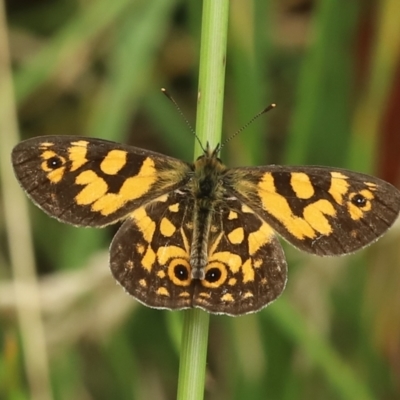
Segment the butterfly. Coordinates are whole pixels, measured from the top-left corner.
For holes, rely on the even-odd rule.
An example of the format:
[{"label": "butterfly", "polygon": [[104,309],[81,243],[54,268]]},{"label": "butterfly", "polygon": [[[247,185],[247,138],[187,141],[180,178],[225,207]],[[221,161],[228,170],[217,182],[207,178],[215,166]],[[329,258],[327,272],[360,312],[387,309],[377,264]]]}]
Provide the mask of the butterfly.
[{"label": "butterfly", "polygon": [[400,210],[400,191],[385,181],[363,174],[330,167],[269,165],[255,167],[227,168],[219,158],[220,145],[213,149],[207,144],[202,155],[192,164],[151,151],[99,139],[69,136],[48,136],[29,139],[18,144],[11,154],[16,178],[33,202],[51,216],[61,221],[78,226],[99,227],[123,221],[110,246],[110,265],[113,276],[136,299],[147,306],[163,309],[182,309],[197,307],[216,314],[239,315],[258,311],[276,299],[283,291],[287,278],[287,264],[277,234],[300,250],[322,256],[333,256],[351,253],[375,241],[395,222]]}]

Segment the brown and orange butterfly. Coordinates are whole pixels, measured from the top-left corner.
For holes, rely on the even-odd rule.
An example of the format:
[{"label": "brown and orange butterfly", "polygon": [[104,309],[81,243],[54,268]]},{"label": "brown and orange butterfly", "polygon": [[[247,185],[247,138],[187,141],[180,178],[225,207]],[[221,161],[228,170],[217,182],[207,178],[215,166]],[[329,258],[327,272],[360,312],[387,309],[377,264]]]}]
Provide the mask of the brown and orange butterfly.
[{"label": "brown and orange butterfly", "polygon": [[276,299],[284,289],[287,277],[287,266],[284,254],[275,232],[301,250],[318,255],[340,255],[354,252],[379,238],[395,222],[400,210],[400,191],[384,181],[367,175],[334,168],[307,166],[303,167],[273,166],[226,168],[218,157],[220,147],[211,150],[207,144],[203,155],[192,164],[150,151],[108,141],[81,137],[46,136],[23,141],[14,148],[12,158],[15,173],[22,187],[36,204],[51,216],[72,225],[98,227],[124,221],[112,242],[110,250],[110,265],[114,277],[128,292],[141,302],[151,307],[167,309],[198,307],[213,313],[238,315],[257,311]]}]

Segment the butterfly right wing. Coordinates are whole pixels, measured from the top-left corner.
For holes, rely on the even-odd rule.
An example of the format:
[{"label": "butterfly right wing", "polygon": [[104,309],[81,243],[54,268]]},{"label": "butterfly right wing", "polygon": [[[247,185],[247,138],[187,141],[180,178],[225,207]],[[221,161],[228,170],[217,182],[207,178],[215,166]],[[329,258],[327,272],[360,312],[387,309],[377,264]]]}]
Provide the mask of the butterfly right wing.
[{"label": "butterfly right wing", "polygon": [[367,175],[337,168],[312,166],[287,166],[272,165],[268,166],[229,169],[224,178],[229,191],[254,211],[279,234],[290,243],[301,250],[318,255],[338,255],[350,253],[362,248],[376,240],[385,233],[398,217],[400,209],[400,191],[390,184],[380,179]]}]

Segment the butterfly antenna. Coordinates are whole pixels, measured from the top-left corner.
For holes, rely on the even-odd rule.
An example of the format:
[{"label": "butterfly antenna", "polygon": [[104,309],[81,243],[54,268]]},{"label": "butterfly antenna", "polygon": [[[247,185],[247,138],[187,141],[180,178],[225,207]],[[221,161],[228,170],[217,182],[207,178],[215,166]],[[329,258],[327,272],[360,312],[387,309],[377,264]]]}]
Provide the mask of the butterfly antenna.
[{"label": "butterfly antenna", "polygon": [[224,146],[240,133],[244,130],[250,125],[257,119],[262,115],[276,107],[276,104],[272,103],[260,112],[258,113],[249,121],[237,131],[232,135],[229,137],[221,144],[220,149]]},{"label": "butterfly antenna", "polygon": [[178,104],[172,96],[165,88],[161,88],[161,92],[173,103],[178,112],[181,116],[185,122],[189,129],[195,137],[203,151],[204,153],[205,151],[205,150],[200,140],[195,131],[188,120],[185,116]]}]

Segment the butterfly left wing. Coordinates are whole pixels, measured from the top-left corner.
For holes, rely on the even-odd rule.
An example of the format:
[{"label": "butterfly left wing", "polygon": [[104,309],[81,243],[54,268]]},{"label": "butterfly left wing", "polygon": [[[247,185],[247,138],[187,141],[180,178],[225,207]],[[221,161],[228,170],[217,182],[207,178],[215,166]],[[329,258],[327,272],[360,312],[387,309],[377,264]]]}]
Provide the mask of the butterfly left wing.
[{"label": "butterfly left wing", "polygon": [[113,276],[125,289],[128,293],[147,306],[164,309],[181,309],[191,307],[193,291],[190,276],[189,254],[187,232],[187,224],[193,211],[182,196],[175,192],[158,198],[132,212],[116,233],[110,247],[110,266]]},{"label": "butterfly left wing", "polygon": [[277,298],[284,288],[286,282],[287,266],[282,248],[271,228],[249,209],[233,198],[224,201],[215,213],[211,224],[208,253],[208,263],[205,268],[205,279],[191,279],[190,252],[193,230],[193,212],[194,202],[187,188],[183,187],[163,196],[132,212],[115,236],[110,249],[110,263],[112,272],[117,281],[132,295],[146,305],[157,308],[176,309],[198,307],[213,313],[239,315],[259,310]]},{"label": "butterfly left wing", "polygon": [[66,136],[47,136],[29,139],[18,144],[12,152],[12,161],[15,173],[22,187],[36,204],[51,216],[68,223],[80,226],[89,226],[100,227],[117,221],[123,218],[134,209],[151,200],[182,185],[190,178],[191,169],[188,163],[153,152],[109,141],[84,137]]},{"label": "butterfly left wing", "polygon": [[309,166],[298,167],[272,166],[261,167],[237,168],[228,170],[224,178],[224,183],[231,193],[246,204],[286,240],[300,249],[316,255],[338,255],[354,252],[376,240],[394,223],[400,212],[400,191],[385,181],[363,174],[341,169]]}]

